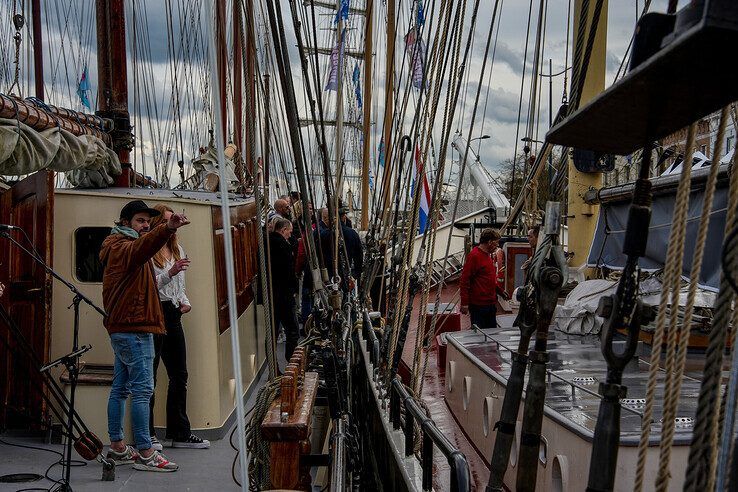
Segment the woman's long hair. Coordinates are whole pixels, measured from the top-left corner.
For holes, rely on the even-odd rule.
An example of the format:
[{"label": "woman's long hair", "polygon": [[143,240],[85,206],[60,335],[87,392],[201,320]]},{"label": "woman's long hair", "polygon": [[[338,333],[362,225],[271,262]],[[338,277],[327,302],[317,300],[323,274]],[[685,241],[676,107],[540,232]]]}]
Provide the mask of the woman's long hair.
[{"label": "woman's long hair", "polygon": [[[165,222],[164,216],[165,212],[169,212],[174,213],[174,210],[168,206],[163,204],[156,204],[153,208],[161,213],[152,219],[151,225],[151,229]],[[172,254],[175,261],[177,261],[181,259],[180,251],[177,240],[177,233],[170,235],[167,244]],[[163,250],[159,250],[153,257],[154,264],[159,268],[163,268],[167,258],[164,257]]]}]

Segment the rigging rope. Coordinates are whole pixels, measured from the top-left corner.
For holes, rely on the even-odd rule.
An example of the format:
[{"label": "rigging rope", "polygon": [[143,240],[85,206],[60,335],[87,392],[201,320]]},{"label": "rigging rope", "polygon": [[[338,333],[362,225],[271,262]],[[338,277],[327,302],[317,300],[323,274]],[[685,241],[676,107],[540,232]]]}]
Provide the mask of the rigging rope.
[{"label": "rigging rope", "polygon": [[[686,147],[682,167],[682,172],[677,190],[665,266],[662,282],[663,287],[653,337],[645,406],[641,420],[641,435],[639,443],[634,492],[640,492],[643,486],[649,439],[651,428],[657,378],[661,356],[661,350],[665,330],[675,331],[675,316],[678,310],[682,263],[687,216],[688,212],[692,156],[694,149],[696,122],[688,127]],[[672,316],[667,327],[667,308],[670,303]]]},{"label": "rigging rope", "polygon": [[[731,316],[732,304],[735,295],[723,271],[720,278],[720,288],[717,300],[705,358],[705,364],[693,431],[693,440],[690,449],[685,485],[685,489],[693,491],[708,485],[714,485],[716,457],[716,448],[721,401],[720,395],[721,387],[722,367],[726,342],[729,337],[729,324]],[[725,231],[732,231],[736,222],[735,208],[738,203],[738,187],[732,187],[738,180],[734,171],[731,175],[731,184],[728,207],[726,213]],[[730,272],[735,271],[738,257],[738,252],[735,248],[723,251]],[[725,109],[721,115],[721,123],[718,132],[725,129]],[[722,140],[717,140],[716,145],[716,152],[722,149]],[[719,154],[713,154],[713,158],[719,160]]]},{"label": "rigging rope", "polygon": [[723,141],[727,119],[728,107],[722,111],[708,180],[705,187],[702,210],[691,269],[685,312],[680,331],[676,322],[679,299],[678,290],[676,294],[676,303],[672,305],[672,317],[673,327],[669,334],[666,359],[666,374],[662,429],[661,434],[660,465],[657,477],[657,491],[667,491],[670,476],[669,469],[676,415],[686,359],[686,355],[696,295],[704,254],[718,173],[721,164],[719,157],[722,153]]}]

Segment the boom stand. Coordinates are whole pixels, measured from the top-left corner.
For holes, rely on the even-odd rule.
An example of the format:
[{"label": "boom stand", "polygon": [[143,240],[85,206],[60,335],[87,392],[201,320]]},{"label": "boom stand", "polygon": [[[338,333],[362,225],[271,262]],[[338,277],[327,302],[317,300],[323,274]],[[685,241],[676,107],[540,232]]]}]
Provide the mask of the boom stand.
[{"label": "boom stand", "polygon": [[72,453],[75,395],[79,371],[79,357],[92,348],[88,345],[79,349],[79,303],[84,302],[100,313],[103,317],[107,317],[105,311],[98,307],[88,298],[78,291],[76,287],[57,273],[46,264],[44,260],[26,248],[5,232],[0,232],[0,236],[7,239],[24,252],[45,269],[45,271],[65,285],[74,295],[73,302],[69,307],[74,309],[73,343],[72,352],[40,368],[40,372],[44,372],[60,364],[64,364],[68,371],[70,383],[70,402],[67,412],[67,422],[63,424],[66,434],[65,456],[62,464],[64,477],[56,490],[63,492],[71,492],[70,480]]}]

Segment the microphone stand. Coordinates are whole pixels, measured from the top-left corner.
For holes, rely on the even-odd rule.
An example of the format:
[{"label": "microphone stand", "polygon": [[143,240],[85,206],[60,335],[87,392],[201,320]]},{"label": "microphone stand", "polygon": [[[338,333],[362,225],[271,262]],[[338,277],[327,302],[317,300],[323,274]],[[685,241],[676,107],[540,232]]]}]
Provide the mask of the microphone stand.
[{"label": "microphone stand", "polygon": [[68,371],[70,384],[70,392],[69,405],[67,409],[67,421],[64,425],[67,432],[64,460],[62,462],[64,477],[58,489],[63,492],[71,491],[70,480],[72,453],[72,431],[74,426],[75,408],[74,410],[76,388],[79,372],[79,357],[93,347],[87,345],[80,349],[79,344],[79,309],[81,302],[85,302],[105,318],[107,314],[82,293],[71,283],[65,279],[47,265],[45,261],[36,254],[26,248],[4,231],[0,231],[0,237],[4,237],[29,256],[49,274],[67,287],[75,295],[71,306],[74,310],[73,343],[72,352],[40,368],[42,373],[60,364],[64,364]]}]

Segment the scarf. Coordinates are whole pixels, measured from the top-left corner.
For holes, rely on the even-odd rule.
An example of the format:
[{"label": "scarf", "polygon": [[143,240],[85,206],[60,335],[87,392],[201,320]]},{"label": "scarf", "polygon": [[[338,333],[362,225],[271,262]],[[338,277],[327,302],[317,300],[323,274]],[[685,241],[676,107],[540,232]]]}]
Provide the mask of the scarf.
[{"label": "scarf", "polygon": [[139,234],[135,230],[129,227],[125,226],[116,226],[111,229],[110,235],[116,234],[120,234],[127,237],[134,239],[139,239]]}]

